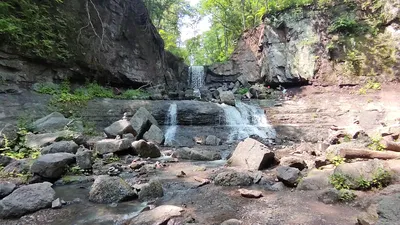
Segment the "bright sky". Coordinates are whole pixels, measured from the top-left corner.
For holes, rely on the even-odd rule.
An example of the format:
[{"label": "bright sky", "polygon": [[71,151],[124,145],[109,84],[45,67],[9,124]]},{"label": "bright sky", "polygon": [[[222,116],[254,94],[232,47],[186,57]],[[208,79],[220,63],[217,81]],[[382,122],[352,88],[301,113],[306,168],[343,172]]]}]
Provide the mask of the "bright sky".
[{"label": "bright sky", "polygon": [[[183,42],[204,32],[208,30],[209,30],[210,26],[209,17],[205,17],[203,18],[198,22],[194,24],[193,25],[194,21],[187,17],[183,17],[183,25],[180,30],[181,32],[181,41]],[[200,0],[185,0],[188,2],[193,6],[197,4]]]}]

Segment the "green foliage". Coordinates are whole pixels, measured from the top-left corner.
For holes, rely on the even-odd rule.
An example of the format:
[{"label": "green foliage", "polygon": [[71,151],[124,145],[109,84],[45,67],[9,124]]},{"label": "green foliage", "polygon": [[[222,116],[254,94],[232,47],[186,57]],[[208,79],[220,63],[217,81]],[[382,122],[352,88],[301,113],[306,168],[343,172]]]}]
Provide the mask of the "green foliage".
[{"label": "green foliage", "polygon": [[140,98],[149,96],[149,94],[141,89],[129,89],[125,91],[124,91],[121,96],[117,97],[119,98],[124,99],[140,99]]},{"label": "green foliage", "polygon": [[345,161],[346,160],[342,157],[338,155],[336,155],[332,157],[329,159],[330,162],[336,166],[337,166],[344,163]]},{"label": "green foliage", "polygon": [[68,169],[67,174],[74,175],[81,175],[83,171],[79,166],[75,165],[76,166],[70,166]]},{"label": "green foliage", "polygon": [[85,135],[90,136],[94,136],[98,135],[98,131],[97,133],[95,123],[87,121],[83,122],[83,128],[84,126],[83,133]]},{"label": "green foliage", "polygon": [[106,159],[105,162],[106,163],[108,164],[120,161],[120,158],[119,157],[114,155],[115,156]]},{"label": "green foliage", "polygon": [[338,33],[351,34],[357,31],[360,26],[359,25],[355,19],[354,17],[351,17],[347,15],[338,18],[334,21],[328,29],[329,32],[332,33]]},{"label": "green foliage", "polygon": [[371,137],[371,144],[368,145],[368,147],[372,150],[379,151],[383,151],[385,147],[381,142],[382,141],[382,137],[378,135]]},{"label": "green foliage", "polygon": [[26,146],[26,137],[27,131],[22,128],[23,129],[20,128],[17,139],[14,143],[10,143],[6,137],[4,136],[6,141],[5,142],[5,147],[4,147],[0,149],[1,155],[4,155],[10,157],[14,159],[21,159],[28,158],[35,159],[39,157],[40,155],[40,149],[30,148]]},{"label": "green foliage", "polygon": [[392,175],[387,171],[381,168],[379,168],[374,174],[371,183],[371,187],[379,188],[379,189],[387,186],[391,183],[392,179]]},{"label": "green foliage", "polygon": [[335,189],[339,190],[346,189],[350,189],[350,184],[348,183],[348,179],[345,175],[337,173],[335,173],[329,177],[329,182],[333,185]]},{"label": "green foliage", "polygon": [[356,197],[355,193],[353,191],[345,189],[341,189],[340,191],[339,189],[339,200],[343,202],[349,202],[353,201]]},{"label": "green foliage", "polygon": [[249,88],[241,88],[236,92],[241,95],[242,95],[246,94],[249,90]]},{"label": "green foliage", "polygon": [[42,58],[48,60],[58,60],[65,61],[69,59],[72,55],[68,47],[68,36],[71,32],[66,19],[57,9],[58,5],[63,2],[59,0],[45,0],[41,1],[35,0],[7,0],[4,2],[0,2],[0,42],[12,47],[19,51],[29,55]]}]

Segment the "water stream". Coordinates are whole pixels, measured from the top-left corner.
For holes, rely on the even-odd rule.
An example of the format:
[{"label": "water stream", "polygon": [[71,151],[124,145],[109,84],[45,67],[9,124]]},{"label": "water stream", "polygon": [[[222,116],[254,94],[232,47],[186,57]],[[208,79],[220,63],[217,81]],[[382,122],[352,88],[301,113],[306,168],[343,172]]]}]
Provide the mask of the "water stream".
[{"label": "water stream", "polygon": [[189,69],[189,85],[194,91],[194,95],[199,98],[201,97],[200,88],[204,85],[205,75],[204,66],[191,66]]},{"label": "water stream", "polygon": [[169,108],[168,113],[166,117],[166,124],[169,125],[165,134],[165,140],[164,144],[167,146],[172,146],[175,138],[177,127],[177,105],[174,103],[172,103]]},{"label": "water stream", "polygon": [[252,135],[257,135],[262,138],[274,138],[276,135],[276,133],[272,126],[269,124],[263,110],[257,105],[246,104],[237,100],[236,107],[224,104],[219,105],[223,108],[225,114],[226,124],[230,128],[230,133],[228,137],[228,141],[239,140],[244,139]]}]

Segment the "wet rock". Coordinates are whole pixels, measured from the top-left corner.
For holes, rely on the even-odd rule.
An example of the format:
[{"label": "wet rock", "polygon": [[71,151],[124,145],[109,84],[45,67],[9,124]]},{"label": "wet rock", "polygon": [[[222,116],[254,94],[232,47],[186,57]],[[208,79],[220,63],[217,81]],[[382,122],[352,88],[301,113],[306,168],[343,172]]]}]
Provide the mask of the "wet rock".
[{"label": "wet rock", "polygon": [[206,146],[207,145],[214,146],[220,145],[221,141],[222,140],[213,135],[208,135],[205,141]]},{"label": "wet rock", "polygon": [[41,133],[59,131],[64,129],[71,120],[64,117],[61,113],[55,112],[54,112],[36,121],[32,124],[34,132],[39,132]]},{"label": "wet rock", "polygon": [[253,178],[248,174],[243,172],[231,171],[228,171],[220,173],[214,178],[214,181],[215,185],[222,186],[250,186],[253,182]]},{"label": "wet rock", "polygon": [[52,209],[58,209],[62,207],[62,204],[60,198],[55,199],[52,203]]},{"label": "wet rock", "polygon": [[175,151],[172,155],[172,157],[180,159],[194,160],[199,161],[208,161],[219,160],[221,159],[221,155],[217,153],[209,152],[211,151],[201,150],[197,150],[185,147]]},{"label": "wet rock", "polygon": [[268,147],[261,143],[251,138],[247,138],[247,139],[239,143],[228,162],[229,166],[243,167],[241,168],[252,170],[260,170],[265,169],[269,167],[275,163],[275,155]]},{"label": "wet rock", "polygon": [[0,199],[4,198],[5,197],[11,193],[16,187],[17,186],[13,183],[9,182],[0,182]]},{"label": "wet rock", "polygon": [[10,124],[6,124],[2,127],[0,127],[0,148],[3,147],[5,147],[5,144],[6,138],[9,143],[10,144],[17,140],[19,130],[17,126]]},{"label": "wet rock", "polygon": [[163,205],[155,208],[151,210],[140,213],[137,217],[133,218],[129,223],[126,224],[133,225],[138,225],[136,224],[144,225],[165,224],[169,224],[168,221],[169,221],[173,218],[175,218],[181,216],[184,210],[183,208],[171,205]]},{"label": "wet rock", "polygon": [[125,139],[107,139],[101,140],[95,143],[94,149],[96,152],[100,154],[113,153],[121,151],[128,150],[130,147],[131,149],[131,140],[129,139],[123,138]]},{"label": "wet rock", "polygon": [[157,126],[153,124],[150,128],[143,136],[143,138],[147,141],[149,141],[158,144],[162,144],[164,141],[164,134],[162,130]]},{"label": "wet rock", "polygon": [[93,151],[85,149],[86,150],[79,151],[77,152],[76,157],[76,162],[78,166],[82,169],[92,169],[93,159],[92,160],[93,155]]},{"label": "wet rock", "polygon": [[232,91],[220,91],[219,95],[221,102],[226,104],[228,105],[235,106],[235,97]]},{"label": "wet rock", "polygon": [[4,167],[8,165],[14,161],[16,161],[12,158],[4,155],[0,155],[0,166],[3,166]]},{"label": "wet rock", "polygon": [[44,147],[41,151],[42,154],[57,153],[58,153],[62,152],[75,154],[77,151],[79,147],[75,142],[71,141],[59,141],[61,142],[56,142],[48,146]]},{"label": "wet rock", "polygon": [[243,222],[239,220],[235,219],[230,219],[228,220],[227,220],[221,223],[221,225],[239,225],[243,224]]},{"label": "wet rock", "polygon": [[307,166],[306,162],[301,158],[296,156],[288,156],[286,157],[281,158],[280,163],[281,166],[285,166],[297,168],[297,169],[302,170],[308,167]]},{"label": "wet rock", "polygon": [[276,171],[277,171],[277,178],[286,185],[290,187],[296,187],[300,177],[300,173],[299,169],[291,167],[283,166],[279,166]]},{"label": "wet rock", "polygon": [[400,219],[400,205],[398,204],[400,200],[400,194],[394,194],[396,195],[385,196],[380,200],[378,204],[377,211],[379,216],[378,221],[375,225],[388,225],[397,224]]},{"label": "wet rock", "polygon": [[40,148],[48,145],[56,141],[57,140],[61,140],[67,138],[68,138],[74,135],[74,133],[70,131],[59,131],[57,132],[50,133],[36,134],[28,133],[26,136],[26,146],[30,148]]},{"label": "wet rock", "polygon": [[55,191],[51,188],[52,184],[48,182],[43,182],[45,183],[40,183],[23,186],[14,191],[9,195],[0,201],[0,218],[13,218],[22,216],[29,213],[37,211],[41,209],[50,207],[52,202],[55,198]]},{"label": "wet rock", "polygon": [[95,181],[91,187],[89,194],[89,200],[96,203],[110,203],[119,202],[127,200],[134,198],[136,194],[129,184],[119,177],[104,175],[102,175],[97,177]]},{"label": "wet rock", "polygon": [[104,129],[104,132],[108,138],[115,138],[118,136],[122,136],[125,134],[131,134],[135,136],[137,135],[137,133],[134,129],[131,124],[128,120],[122,119],[123,120],[119,120],[113,123],[109,126]]},{"label": "wet rock", "polygon": [[52,154],[48,154],[40,156],[32,165],[31,168],[31,172],[40,176],[44,178],[53,179],[57,179],[61,177],[67,169],[69,165],[70,165],[75,162],[75,155],[68,153],[54,153]]},{"label": "wet rock", "polygon": [[132,143],[132,146],[137,153],[142,157],[145,158],[149,157],[152,158],[156,158],[161,156],[161,153],[159,149],[155,144],[151,142],[147,142],[143,140],[139,140]]},{"label": "wet rock", "polygon": [[324,190],[319,194],[318,199],[318,200],[326,204],[333,204],[339,202],[340,198],[340,192],[334,188],[329,188]]},{"label": "wet rock", "polygon": [[263,196],[261,191],[252,190],[244,189],[239,189],[239,194],[240,192],[241,196],[248,198],[259,198]]},{"label": "wet rock", "polygon": [[22,159],[20,160],[14,160],[3,169],[2,172],[7,173],[21,174],[25,174],[28,172],[29,172],[32,161],[31,159]]},{"label": "wet rock", "polygon": [[333,170],[322,170],[314,169],[309,172],[307,176],[302,178],[297,187],[298,190],[320,190],[328,188],[332,186],[329,181],[329,177],[333,174]]},{"label": "wet rock", "polygon": [[133,128],[137,133],[137,139],[141,139],[143,137],[144,133],[150,129],[151,125],[155,125],[157,126],[158,124],[154,117],[146,109],[142,107],[140,107],[136,112],[132,118],[131,118],[130,122]]},{"label": "wet rock", "polygon": [[138,196],[139,200],[144,201],[153,199],[161,197],[163,197],[164,193],[162,185],[160,181],[158,180],[150,180],[150,182],[148,183],[143,184],[139,185],[135,185],[134,187],[138,193]]}]

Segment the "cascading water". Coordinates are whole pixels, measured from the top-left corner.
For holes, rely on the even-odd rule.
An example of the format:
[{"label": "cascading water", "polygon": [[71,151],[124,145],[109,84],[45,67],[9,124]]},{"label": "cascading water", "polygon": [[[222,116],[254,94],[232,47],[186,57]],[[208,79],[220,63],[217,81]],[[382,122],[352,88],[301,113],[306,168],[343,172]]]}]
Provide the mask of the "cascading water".
[{"label": "cascading water", "polygon": [[273,138],[276,136],[276,132],[268,122],[265,115],[262,109],[255,105],[250,105],[237,101],[235,107],[224,104],[219,105],[223,108],[225,115],[226,122],[230,129],[230,133],[228,139],[228,141],[238,140],[247,138],[251,135],[257,135],[262,138]]},{"label": "cascading water", "polygon": [[205,76],[204,66],[191,66],[189,69],[189,84],[191,88],[193,88],[195,96],[201,98],[200,89],[204,84],[204,74]]},{"label": "cascading water", "polygon": [[165,134],[165,145],[170,146],[172,146],[174,141],[177,128],[177,105],[174,103],[172,103],[169,108],[168,113],[166,117],[166,124],[169,125]]}]

